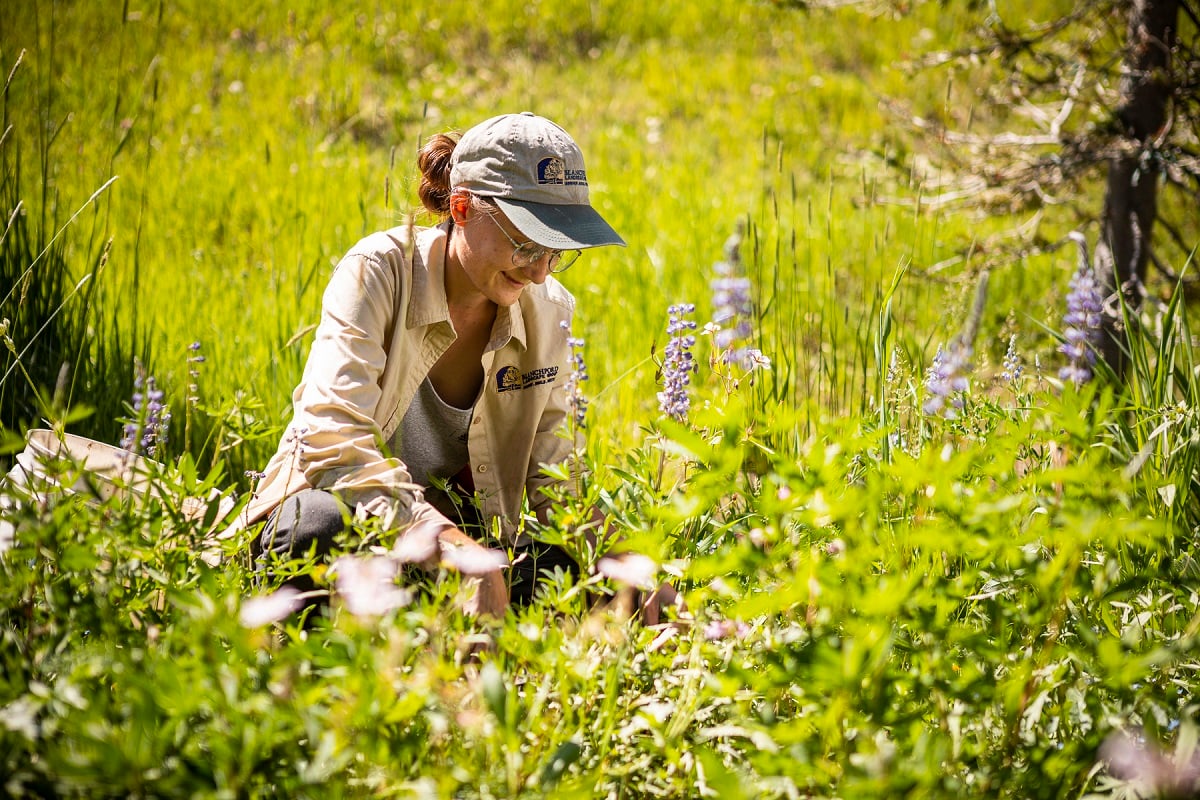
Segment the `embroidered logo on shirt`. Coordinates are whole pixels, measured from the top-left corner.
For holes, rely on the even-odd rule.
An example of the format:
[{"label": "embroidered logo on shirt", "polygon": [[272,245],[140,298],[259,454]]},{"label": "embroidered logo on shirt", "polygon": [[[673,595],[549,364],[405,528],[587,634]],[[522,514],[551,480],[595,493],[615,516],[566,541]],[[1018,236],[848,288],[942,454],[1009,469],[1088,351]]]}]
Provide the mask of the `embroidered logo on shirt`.
[{"label": "embroidered logo on shirt", "polygon": [[558,374],[559,366],[539,368],[523,373],[516,367],[511,365],[501,368],[498,372],[496,378],[498,392],[503,392],[528,388],[553,382]]}]

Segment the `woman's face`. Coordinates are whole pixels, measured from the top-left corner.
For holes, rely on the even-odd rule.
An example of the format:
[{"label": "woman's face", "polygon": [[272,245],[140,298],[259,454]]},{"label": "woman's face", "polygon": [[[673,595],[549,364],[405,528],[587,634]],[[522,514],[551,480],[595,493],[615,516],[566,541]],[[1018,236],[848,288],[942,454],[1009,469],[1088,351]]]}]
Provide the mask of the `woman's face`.
[{"label": "woman's face", "polygon": [[528,240],[497,210],[489,211],[472,202],[464,216],[465,222],[459,225],[453,236],[459,242],[455,252],[462,267],[474,290],[499,306],[509,306],[516,303],[529,283],[543,284],[549,272],[550,255],[546,255],[528,266],[519,268],[513,264],[512,255],[516,247]]}]

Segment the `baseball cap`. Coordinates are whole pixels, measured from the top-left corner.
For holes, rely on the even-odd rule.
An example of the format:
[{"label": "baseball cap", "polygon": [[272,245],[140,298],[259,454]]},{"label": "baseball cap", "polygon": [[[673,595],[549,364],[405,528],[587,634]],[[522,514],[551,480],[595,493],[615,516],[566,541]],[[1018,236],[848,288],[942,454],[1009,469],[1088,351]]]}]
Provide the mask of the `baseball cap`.
[{"label": "baseball cap", "polygon": [[468,130],[457,143],[451,159],[450,185],[454,188],[464,188],[477,195],[492,199],[519,231],[538,244],[553,249],[582,249],[607,245],[625,245],[624,241],[590,204],[588,186],[582,154],[574,140],[560,126],[529,111],[493,117]]}]

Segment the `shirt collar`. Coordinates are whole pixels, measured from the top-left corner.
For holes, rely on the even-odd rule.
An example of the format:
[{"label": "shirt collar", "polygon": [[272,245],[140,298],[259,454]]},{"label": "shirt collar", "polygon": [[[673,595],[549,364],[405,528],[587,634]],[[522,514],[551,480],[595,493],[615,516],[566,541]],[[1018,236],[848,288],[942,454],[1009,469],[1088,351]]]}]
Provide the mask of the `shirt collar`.
[{"label": "shirt collar", "polygon": [[414,244],[411,260],[411,288],[406,317],[407,328],[411,329],[449,320],[448,304],[445,291],[445,255],[447,243],[448,222],[431,228],[410,228],[411,236],[408,241]]},{"label": "shirt collar", "polygon": [[488,346],[488,350],[498,350],[512,340],[516,340],[522,349],[526,349],[526,332],[522,307],[526,295],[524,291],[519,302],[511,306],[498,308],[496,320],[493,327],[491,338]]}]

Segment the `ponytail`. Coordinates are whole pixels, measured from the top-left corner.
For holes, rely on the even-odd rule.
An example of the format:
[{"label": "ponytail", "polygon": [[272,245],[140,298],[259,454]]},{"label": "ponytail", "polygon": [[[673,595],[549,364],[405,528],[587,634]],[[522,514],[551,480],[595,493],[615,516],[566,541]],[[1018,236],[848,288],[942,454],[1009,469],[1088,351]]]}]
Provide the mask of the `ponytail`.
[{"label": "ponytail", "polygon": [[450,197],[451,193],[450,178],[452,155],[457,143],[457,137],[440,133],[432,135],[419,152],[417,161],[421,176],[418,193],[423,206],[432,213],[440,217],[447,217],[450,212]]}]

